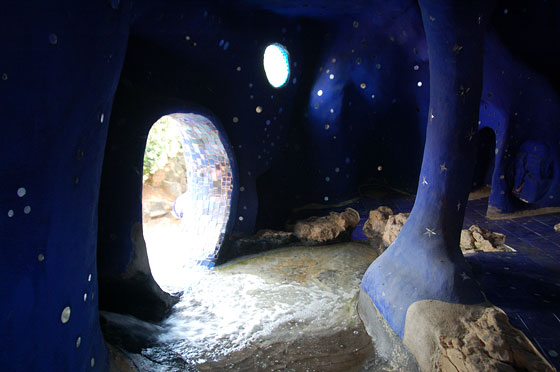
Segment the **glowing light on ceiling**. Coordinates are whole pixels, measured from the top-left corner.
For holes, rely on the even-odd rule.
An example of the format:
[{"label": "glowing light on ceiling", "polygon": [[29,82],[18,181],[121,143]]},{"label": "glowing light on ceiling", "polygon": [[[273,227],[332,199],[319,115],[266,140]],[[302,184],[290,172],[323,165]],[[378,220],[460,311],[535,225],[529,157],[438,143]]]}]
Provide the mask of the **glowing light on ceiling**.
[{"label": "glowing light on ceiling", "polygon": [[290,74],[289,55],[288,51],[281,45],[277,43],[269,45],[265,50],[263,61],[265,73],[269,82],[273,87],[278,88],[284,86],[287,82]]}]

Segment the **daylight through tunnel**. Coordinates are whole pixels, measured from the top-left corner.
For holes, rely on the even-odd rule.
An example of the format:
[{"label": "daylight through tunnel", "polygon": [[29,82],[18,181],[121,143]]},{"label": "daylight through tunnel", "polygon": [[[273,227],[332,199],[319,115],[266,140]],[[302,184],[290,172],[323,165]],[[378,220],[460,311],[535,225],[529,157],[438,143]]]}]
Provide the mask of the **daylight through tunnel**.
[{"label": "daylight through tunnel", "polygon": [[143,229],[150,266],[153,276],[163,289],[170,291],[179,290],[186,281],[190,268],[196,265],[212,267],[216,259],[225,234],[230,212],[233,182],[230,158],[223,144],[217,129],[210,120],[203,116],[195,114],[173,114],[163,117],[154,124],[149,134],[144,160],[143,208]]}]

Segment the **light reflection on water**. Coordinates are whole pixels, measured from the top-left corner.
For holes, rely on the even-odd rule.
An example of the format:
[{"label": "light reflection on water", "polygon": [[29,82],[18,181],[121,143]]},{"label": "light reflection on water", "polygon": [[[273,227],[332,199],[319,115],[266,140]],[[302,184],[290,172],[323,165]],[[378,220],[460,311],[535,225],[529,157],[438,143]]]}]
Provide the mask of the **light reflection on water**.
[{"label": "light reflection on water", "polygon": [[286,343],[305,337],[320,337],[338,332],[363,329],[355,308],[361,277],[374,258],[372,250],[362,245],[347,243],[327,247],[311,248],[306,247],[283,249],[239,260],[224,266],[209,270],[201,267],[189,267],[181,277],[181,285],[172,286],[174,290],[181,289],[183,294],[173,313],[163,324],[166,332],[159,338],[164,346],[145,350],[144,354],[153,359],[169,359],[169,355],[161,355],[172,351],[173,357],[182,359],[188,365],[198,365],[203,371],[206,364],[224,359],[241,350],[251,348],[263,348],[276,343]]}]

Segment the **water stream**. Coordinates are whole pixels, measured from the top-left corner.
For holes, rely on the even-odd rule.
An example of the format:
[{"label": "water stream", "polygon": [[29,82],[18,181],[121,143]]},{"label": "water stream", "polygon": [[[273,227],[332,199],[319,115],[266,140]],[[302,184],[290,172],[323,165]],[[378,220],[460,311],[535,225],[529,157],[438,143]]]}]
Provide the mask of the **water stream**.
[{"label": "water stream", "polygon": [[[292,247],[243,258],[213,269],[192,266],[181,279],[183,294],[173,313],[162,325],[164,329],[158,346],[143,350],[142,355],[153,363],[149,370],[170,371],[186,370],[199,371],[355,371],[367,369],[375,365],[371,339],[365,331],[355,309],[361,276],[375,257],[374,251],[364,244],[345,243],[324,247]],[[164,289],[176,290],[181,286],[173,285]]]}]

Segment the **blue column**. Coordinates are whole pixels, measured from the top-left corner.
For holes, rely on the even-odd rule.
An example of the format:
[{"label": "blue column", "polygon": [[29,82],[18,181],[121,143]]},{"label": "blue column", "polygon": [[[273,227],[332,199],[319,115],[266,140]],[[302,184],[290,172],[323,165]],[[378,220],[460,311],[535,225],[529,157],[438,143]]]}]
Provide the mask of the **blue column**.
[{"label": "blue column", "polygon": [[415,204],[409,219],[396,240],[370,267],[363,278],[362,287],[395,331],[402,337],[404,331],[406,312],[410,305],[418,300],[433,299],[455,303],[469,304],[484,302],[484,297],[474,280],[459,248],[459,243],[465,208],[472,179],[479,106],[482,86],[483,35],[491,4],[480,1],[421,0],[420,4],[429,52],[430,84],[430,102],[425,149]]}]

